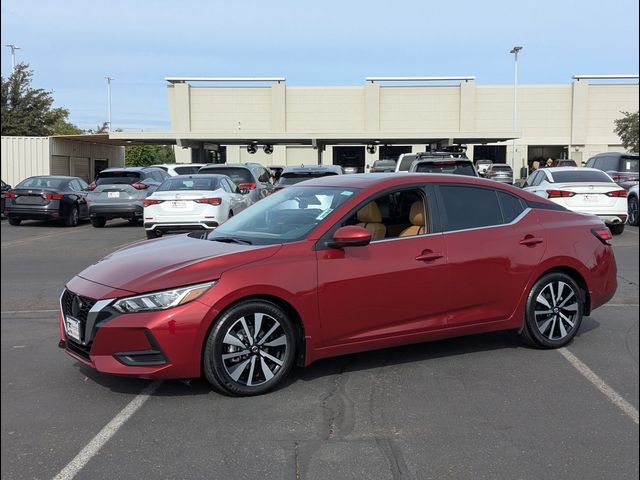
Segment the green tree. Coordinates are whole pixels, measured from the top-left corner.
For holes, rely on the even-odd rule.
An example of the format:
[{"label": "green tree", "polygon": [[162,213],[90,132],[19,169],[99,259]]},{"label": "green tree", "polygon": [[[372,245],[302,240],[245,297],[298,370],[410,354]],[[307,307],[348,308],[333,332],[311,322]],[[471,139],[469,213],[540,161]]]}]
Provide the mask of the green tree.
[{"label": "green tree", "polygon": [[625,148],[632,152],[639,152],[639,113],[638,111],[634,113],[622,112],[623,117],[614,121],[615,125],[614,131],[620,138]]},{"label": "green tree", "polygon": [[172,147],[167,145],[138,145],[136,146],[127,146],[125,152],[125,162],[126,166],[145,166],[162,163],[175,163],[175,156]]},{"label": "green tree", "polygon": [[69,112],[65,108],[52,108],[54,100],[51,92],[41,89],[32,88],[31,84],[33,73],[29,68],[28,64],[20,63],[8,78],[1,77],[1,135],[30,136],[46,136],[63,131],[69,131],[74,126],[67,122]]},{"label": "green tree", "polygon": [[83,134],[84,132],[83,130],[72,124],[63,119],[59,119],[52,127],[52,135],[74,135]]}]

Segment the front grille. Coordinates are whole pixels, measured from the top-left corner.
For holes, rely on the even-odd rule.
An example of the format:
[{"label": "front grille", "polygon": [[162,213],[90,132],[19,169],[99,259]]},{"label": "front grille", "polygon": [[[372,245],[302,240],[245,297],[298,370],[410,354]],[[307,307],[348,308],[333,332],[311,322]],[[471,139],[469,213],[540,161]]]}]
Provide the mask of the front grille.
[{"label": "front grille", "polygon": [[[68,290],[64,290],[61,301],[62,311],[65,316],[69,315],[80,321],[80,336],[86,341],[91,332],[86,332],[86,324],[88,313],[95,304],[96,300],[78,295]],[[91,348],[91,342],[88,342],[84,345],[69,337],[65,331],[65,336],[68,349],[80,356],[88,360],[90,359],[89,353]]]}]

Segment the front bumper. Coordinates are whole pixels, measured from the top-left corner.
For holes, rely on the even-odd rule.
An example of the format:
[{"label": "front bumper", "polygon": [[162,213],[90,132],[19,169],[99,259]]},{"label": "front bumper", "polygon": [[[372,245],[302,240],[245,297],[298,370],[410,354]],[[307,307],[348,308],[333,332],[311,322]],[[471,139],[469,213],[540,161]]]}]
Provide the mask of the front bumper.
[{"label": "front bumper", "polygon": [[199,377],[201,368],[202,324],[212,313],[210,307],[196,300],[181,306],[162,311],[131,314],[121,314],[110,306],[116,298],[132,295],[132,292],[116,291],[76,276],[68,285],[66,290],[80,297],[82,302],[88,303],[86,315],[79,311],[81,338],[79,342],[66,334],[64,320],[70,309],[65,293],[61,296],[59,316],[60,334],[59,345],[76,360],[102,373],[124,376],[166,379]]}]

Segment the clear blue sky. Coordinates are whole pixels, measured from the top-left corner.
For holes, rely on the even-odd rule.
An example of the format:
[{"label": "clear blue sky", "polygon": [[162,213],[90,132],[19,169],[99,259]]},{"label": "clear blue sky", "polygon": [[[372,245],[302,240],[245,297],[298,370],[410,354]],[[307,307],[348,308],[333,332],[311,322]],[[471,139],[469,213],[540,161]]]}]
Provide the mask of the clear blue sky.
[{"label": "clear blue sky", "polygon": [[[34,72],[34,86],[53,91],[56,105],[70,109],[70,121],[83,128],[91,128],[107,120],[107,92],[105,75],[113,76],[112,127],[128,130],[169,130],[165,76],[286,76],[288,85],[362,85],[365,76],[476,75],[478,84],[509,84],[513,82],[513,57],[508,51],[515,45],[524,45],[520,58],[520,83],[529,84],[569,83],[573,74],[638,73],[638,0],[538,0],[518,1],[496,0],[396,1],[212,0],[111,0],[102,3],[72,0],[1,0],[1,45],[12,43],[22,48],[16,52],[17,61],[29,63]],[[11,69],[9,49],[3,46],[1,71],[5,79]]]}]

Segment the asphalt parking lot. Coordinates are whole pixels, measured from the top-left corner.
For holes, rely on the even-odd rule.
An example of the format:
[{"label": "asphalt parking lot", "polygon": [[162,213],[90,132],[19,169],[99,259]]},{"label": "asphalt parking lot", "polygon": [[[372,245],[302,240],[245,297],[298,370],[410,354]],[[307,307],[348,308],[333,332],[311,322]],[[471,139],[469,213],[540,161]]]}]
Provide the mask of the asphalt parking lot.
[{"label": "asphalt parking lot", "polygon": [[67,279],[119,246],[144,239],[142,227],[114,221],[98,231],[85,222],[75,230],[39,222],[26,222],[19,228],[2,221],[1,228],[2,479],[77,478],[81,479],[146,478],[171,479],[441,479],[637,478],[639,438],[638,421],[639,277],[638,228],[629,227],[614,243],[619,268],[619,289],[613,301],[586,317],[574,342],[560,351],[541,351],[525,347],[510,333],[488,334],[341,357],[318,362],[305,369],[296,369],[282,388],[258,398],[229,398],[212,391],[204,380],[159,382],[103,376],[86,369],[58,349],[57,299]]}]

